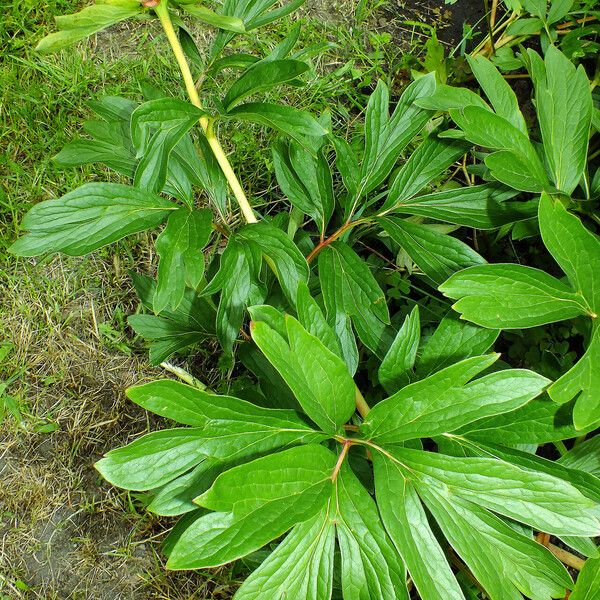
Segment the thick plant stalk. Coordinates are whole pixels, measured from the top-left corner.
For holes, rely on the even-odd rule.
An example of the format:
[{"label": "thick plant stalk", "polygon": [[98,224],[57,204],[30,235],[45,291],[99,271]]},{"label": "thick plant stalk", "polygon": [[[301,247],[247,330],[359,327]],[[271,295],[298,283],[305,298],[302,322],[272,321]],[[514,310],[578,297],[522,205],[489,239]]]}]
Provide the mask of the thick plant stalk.
[{"label": "thick plant stalk", "polygon": [[[247,223],[256,223],[257,219],[225,153],[214,131],[211,120],[206,116],[202,116],[199,121],[208,142],[226,178]],[[160,20],[179,66],[185,85],[188,96],[192,104],[199,108],[202,108],[199,96],[187,61],[184,52],[174,28],[168,11],[167,0],[163,0],[155,7],[155,11]]]}]

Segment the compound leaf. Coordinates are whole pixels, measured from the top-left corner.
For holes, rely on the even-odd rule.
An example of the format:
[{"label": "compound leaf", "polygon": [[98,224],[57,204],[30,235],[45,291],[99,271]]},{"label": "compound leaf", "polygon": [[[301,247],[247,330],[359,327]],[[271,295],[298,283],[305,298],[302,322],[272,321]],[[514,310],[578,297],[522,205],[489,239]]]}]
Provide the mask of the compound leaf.
[{"label": "compound leaf", "polygon": [[587,308],[581,295],[575,293],[565,284],[541,270],[516,264],[490,264],[482,266],[470,267],[453,275],[438,288],[447,297],[458,300],[452,307],[464,318],[484,327],[499,329],[528,328],[571,318],[587,313]]},{"label": "compound leaf", "polygon": [[197,288],[204,276],[204,259],[203,250],[210,236],[211,230],[212,214],[211,210],[189,210],[185,208],[181,208],[170,215],[166,226],[156,240],[156,249],[160,258],[157,277],[158,283],[154,298],[154,312],[159,313],[168,306],[171,310],[176,310],[183,299],[186,285],[193,289]]},{"label": "compound leaf", "polygon": [[410,479],[402,472],[398,465],[378,452],[373,452],[373,461],[377,502],[383,523],[390,537],[407,566],[410,575],[420,595],[428,600],[464,600],[464,596],[441,548],[431,528],[414,486]]},{"label": "compound leaf", "polygon": [[343,360],[333,353],[317,338],[307,332],[295,318],[286,315],[287,340],[264,322],[253,322],[251,327],[252,337],[261,350],[281,375],[293,392],[308,416],[325,432],[335,434],[354,412],[355,404],[355,385]]},{"label": "compound leaf", "polygon": [[157,226],[166,219],[170,212],[177,209],[177,205],[148,191],[117,183],[88,183],[57,199],[44,201],[36,205],[25,215],[22,227],[30,232],[10,246],[10,251],[19,256],[33,256],[53,252],[61,252],[73,256],[84,255],[131,234],[146,230]]},{"label": "compound leaf", "polygon": [[209,490],[195,500],[202,506],[217,511],[202,517],[185,530],[171,552],[167,566],[171,569],[192,569],[221,565],[246,555],[285,533],[298,522],[309,520],[324,508],[330,497],[332,488],[331,474],[337,457],[323,446],[308,445],[282,451],[233,468],[220,475]]},{"label": "compound leaf", "polygon": [[298,600],[327,600],[331,598],[333,579],[333,564],[335,540],[335,527],[329,516],[328,508],[307,521],[296,525],[285,539],[269,556],[244,582],[234,596],[235,600],[261,600],[265,598],[280,600],[292,597]]},{"label": "compound leaf", "polygon": [[405,567],[383,528],[377,508],[374,501],[347,464],[343,464],[335,483],[336,523],[338,540],[341,553],[341,577],[344,600],[380,600],[384,598],[392,598],[400,600],[409,600],[405,582]]},{"label": "compound leaf", "polygon": [[497,354],[467,359],[405,387],[389,398],[376,405],[367,416],[360,429],[370,439],[376,440],[380,443],[397,443],[410,439],[429,437],[453,431],[473,421],[486,417],[514,410],[541,394],[550,381],[532,371],[513,369],[500,371],[483,376],[468,384],[468,380],[495,362]]}]

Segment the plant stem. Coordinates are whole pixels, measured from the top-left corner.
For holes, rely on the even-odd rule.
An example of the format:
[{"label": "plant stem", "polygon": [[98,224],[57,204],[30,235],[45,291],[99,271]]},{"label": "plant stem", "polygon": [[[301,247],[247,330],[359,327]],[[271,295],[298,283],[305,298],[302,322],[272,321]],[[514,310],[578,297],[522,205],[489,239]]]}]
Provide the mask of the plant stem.
[{"label": "plant stem", "polygon": [[[212,120],[207,116],[202,116],[199,121],[211,149],[236,199],[247,223],[256,223],[257,219],[225,153],[214,131]],[[168,0],[163,0],[155,7],[155,11],[160,20],[179,66],[189,99],[194,106],[202,108],[200,100],[191,71],[168,11]]]},{"label": "plant stem", "polygon": [[365,418],[370,411],[370,408],[359,389],[356,386],[355,395],[355,401],[357,409],[361,416]]},{"label": "plant stem", "polygon": [[345,223],[329,237],[321,241],[308,255],[306,260],[310,264],[319,253],[320,251],[343,235],[347,231],[353,227],[359,224],[363,223],[367,221],[367,219],[358,219],[358,220]]}]

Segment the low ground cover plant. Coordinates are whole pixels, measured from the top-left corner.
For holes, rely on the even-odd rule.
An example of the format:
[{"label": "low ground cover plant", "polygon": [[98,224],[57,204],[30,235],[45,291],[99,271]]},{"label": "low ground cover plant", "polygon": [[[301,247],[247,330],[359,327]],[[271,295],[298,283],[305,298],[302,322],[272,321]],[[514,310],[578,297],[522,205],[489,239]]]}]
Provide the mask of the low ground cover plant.
[{"label": "low ground cover plant", "polygon": [[[93,182],[33,207],[22,222],[26,234],[12,245],[13,254],[29,258],[56,252],[80,256],[138,232],[156,230],[157,275],[131,274],[144,311],[129,318],[130,327],[148,341],[153,364],[215,338],[237,394],[218,394],[201,386],[161,380],[128,390],[131,401],[177,424],[109,452],[96,466],[111,484],[147,495],[147,509],[161,516],[182,516],[164,545],[168,569],[203,569],[242,559],[253,569],[235,598],[363,599],[400,598],[564,598],[599,592],[600,485],[595,430],[600,420],[600,338],[598,333],[600,244],[595,233],[598,174],[591,171],[598,111],[594,106],[594,81],[548,38],[542,53],[521,47],[516,58],[532,84],[535,118],[525,117],[516,93],[484,51],[465,57],[475,80],[469,88],[454,86],[439,71],[419,74],[394,100],[385,82],[375,84],[358,127],[328,113],[316,115],[268,96],[278,86],[302,86],[313,73],[309,51],[296,50],[297,26],[266,56],[228,51],[233,39],[290,14],[303,2],[227,1],[214,11],[194,2],[107,0],[57,19],[58,31],[41,40],[39,51],[55,51],[126,19],[158,19],[181,71],[188,100],[145,85],[143,102],[114,96],[92,100],[95,119],[84,123],[85,136],[70,143],[55,158],[65,168],[99,161],[126,182]],[[534,368],[511,368],[494,349],[507,347],[502,330],[520,330],[568,320],[577,324],[579,361],[552,381]],[[272,129],[272,167],[278,187],[266,208],[248,196],[219,138],[220,126],[248,124]],[[507,240],[544,247],[556,262],[544,269],[496,259]],[[208,52],[195,46],[189,18],[219,29]],[[224,80],[225,94],[205,97],[197,90],[207,80]],[[571,576],[581,565],[587,559],[575,585]]]}]

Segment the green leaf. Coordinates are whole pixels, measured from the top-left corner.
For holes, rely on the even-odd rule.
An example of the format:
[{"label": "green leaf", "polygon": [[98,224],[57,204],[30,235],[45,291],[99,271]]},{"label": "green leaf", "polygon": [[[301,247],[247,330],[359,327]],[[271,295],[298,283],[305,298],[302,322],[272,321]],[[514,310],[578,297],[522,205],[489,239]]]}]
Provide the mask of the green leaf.
[{"label": "green leaf", "polygon": [[600,238],[585,227],[579,218],[568,212],[560,201],[554,201],[548,194],[543,194],[540,201],[539,214],[540,231],[545,245],[567,276],[574,290],[582,295],[588,305],[590,313],[600,314]]},{"label": "green leaf", "polygon": [[261,350],[281,375],[291,389],[308,416],[325,432],[335,434],[348,420],[355,410],[355,385],[344,362],[334,354],[318,339],[309,333],[292,317],[286,315],[287,340],[263,322],[253,322],[251,326],[252,337]]},{"label": "green leaf", "polygon": [[325,233],[326,228],[335,206],[332,176],[327,161],[321,151],[317,152],[316,156],[294,141],[287,145],[280,141],[272,147],[274,165],[278,184],[293,206],[297,208],[314,219],[321,234]]},{"label": "green leaf", "polygon": [[260,249],[253,243],[242,243],[234,235],[228,239],[228,244],[221,257],[220,268],[216,275],[202,291],[202,295],[211,295],[221,290],[217,312],[217,335],[221,344],[226,352],[230,352],[242,326],[245,308],[249,305],[262,303],[264,294],[259,279],[262,260]]},{"label": "green leaf", "polygon": [[485,329],[460,320],[452,313],[448,313],[440,322],[436,329],[430,336],[417,361],[416,374],[420,379],[467,358],[484,354],[492,347],[499,334],[498,330]]},{"label": "green leaf", "polygon": [[530,60],[536,60],[540,67],[539,72],[534,72],[532,78],[534,82],[536,107],[546,158],[552,177],[557,189],[569,196],[579,183],[586,167],[588,143],[593,109],[591,89],[583,64],[577,67],[554,46],[550,45],[546,52],[543,65],[533,50],[528,50]]},{"label": "green leaf", "polygon": [[341,552],[341,579],[344,600],[380,600],[384,598],[409,600],[405,582],[405,567],[389,539],[382,525],[376,504],[347,464],[343,464],[335,483],[335,517],[339,547]]},{"label": "green leaf", "polygon": [[389,398],[377,404],[366,417],[361,427],[362,434],[381,443],[397,443],[411,439],[433,436],[453,431],[473,421],[486,417],[514,410],[542,393],[550,381],[531,371],[519,369],[508,369],[483,376],[467,385],[467,381],[497,360],[497,354],[466,359],[433,375],[405,387]]},{"label": "green leaf", "polygon": [[393,241],[400,245],[424,274],[438,284],[443,282],[456,272],[471,266],[485,264],[485,259],[463,242],[448,235],[439,232],[428,226],[393,217],[384,217],[379,220],[385,231]]},{"label": "green leaf", "polygon": [[154,311],[159,314],[163,309],[168,307],[172,310],[176,310],[183,299],[187,283],[188,287],[194,289],[198,287],[204,277],[204,259],[203,250],[210,237],[211,231],[212,212],[206,209],[190,211],[186,208],[181,208],[170,215],[166,226],[156,240],[156,249],[160,258],[157,277],[158,284],[154,299]]},{"label": "green leaf", "polygon": [[460,88],[438,83],[433,93],[429,96],[417,99],[415,102],[418,106],[430,110],[447,112],[450,108],[461,109],[467,106],[479,106],[487,110],[491,110],[485,101],[478,95],[474,92],[466,88]]},{"label": "green leaf", "polygon": [[146,510],[161,516],[176,516],[197,510],[198,506],[192,503],[194,499],[209,488],[220,473],[231,465],[225,461],[207,458],[193,469],[169,482],[159,489],[148,506]]},{"label": "green leaf", "polygon": [[143,9],[139,3],[132,0],[121,5],[105,4],[98,4],[86,7],[78,13],[56,17],[56,23],[60,31],[45,36],[36,47],[37,51],[45,53],[54,52],[63,49],[112,25],[141,13]]},{"label": "green leaf", "polygon": [[505,201],[518,193],[501,185],[487,184],[476,186],[443,190],[403,200],[389,212],[403,214],[416,215],[450,223],[478,229],[495,229],[507,224],[536,216],[537,203],[520,201],[512,202]]},{"label": "green leaf", "polygon": [[459,429],[455,433],[473,440],[496,443],[508,446],[517,446],[525,444],[537,445],[576,437],[580,433],[573,427],[571,411],[562,409],[557,404],[545,397],[535,399],[518,409],[504,414],[478,420]]},{"label": "green leaf", "polygon": [[520,598],[522,593],[531,598],[560,598],[573,584],[566,569],[546,548],[529,537],[517,532],[506,522],[472,502],[453,495],[450,487],[422,485],[418,487],[428,508],[433,514],[445,536],[486,590],[490,598]]},{"label": "green leaf", "polygon": [[172,550],[167,565],[171,569],[194,569],[221,565],[246,555],[282,535],[297,523],[310,519],[323,509],[330,497],[332,486],[331,474],[337,457],[323,446],[309,445],[291,449],[261,458],[234,468],[220,475],[209,490],[196,500],[199,504],[217,512],[211,513],[194,522],[182,535]]},{"label": "green leaf", "polygon": [[504,118],[516,128],[526,135],[528,132],[526,123],[520,110],[517,98],[511,87],[500,73],[489,60],[482,56],[471,57],[467,54],[467,60],[472,71],[481,87],[491,103],[497,115]]},{"label": "green leaf", "polygon": [[175,126],[189,123],[194,124],[206,113],[188,102],[172,97],[162,97],[142,103],[131,113],[130,128],[131,138],[136,148],[141,151],[146,145],[153,130],[170,129]]},{"label": "green leaf", "polygon": [[426,185],[442,174],[467,151],[468,145],[459,140],[440,139],[434,134],[430,134],[417,148],[400,169],[394,178],[387,197],[379,212],[384,213],[388,212],[411,198],[421,191]]},{"label": "green leaf", "polygon": [[33,207],[26,215],[21,225],[30,232],[10,246],[10,251],[19,256],[33,256],[53,252],[61,252],[73,256],[77,256],[86,254],[129,235],[155,227],[165,220],[171,211],[177,209],[177,205],[147,191],[116,183],[89,183],[82,186],[58,199],[41,202]]},{"label": "green leaf", "polygon": [[126,446],[111,451],[95,465],[103,477],[112,484],[125,489],[141,491],[160,487],[202,462],[207,457],[202,451],[205,443],[203,428],[178,428],[158,431],[145,435]]},{"label": "green leaf", "polygon": [[134,176],[134,185],[151,191],[158,192],[162,191],[166,181],[171,153],[180,141],[205,113],[191,104],[175,98],[160,98],[143,103],[134,110],[131,116],[131,137],[140,157]]},{"label": "green leaf", "polygon": [[406,564],[410,575],[421,597],[430,600],[464,600],[464,596],[441,548],[429,525],[428,520],[411,480],[401,470],[398,464],[388,459],[378,452],[373,452],[373,460],[378,508],[385,527],[398,551]]},{"label": "green leaf", "polygon": [[532,35],[538,35],[542,30],[544,25],[542,19],[534,17],[532,18],[520,18],[510,24],[506,29],[506,34],[511,36]]},{"label": "green leaf", "polygon": [[595,331],[589,345],[584,354],[574,366],[550,386],[548,393],[555,402],[566,403],[576,396],[576,401],[573,413],[573,419],[577,429],[582,430],[598,424],[600,420],[600,371],[597,367],[600,363],[600,327],[596,327]]},{"label": "green leaf", "polygon": [[88,164],[101,163],[123,175],[132,178],[134,174],[136,166],[136,160],[131,150],[120,145],[116,142],[107,142],[96,139],[92,140],[84,139],[80,139],[71,142],[65,145],[59,153],[53,157],[53,161],[58,165],[62,167],[74,167]]},{"label": "green leaf", "polygon": [[213,395],[170,380],[154,382],[128,390],[129,397],[139,405],[158,414],[194,426],[189,428],[163,430],[146,435],[126,446],[109,452],[96,466],[105,478],[113,484],[127,489],[138,490],[154,489],[165,484],[199,464],[208,457],[221,460],[231,460],[252,456],[292,444],[319,442],[324,436],[307,426],[294,411],[263,408],[233,397]]},{"label": "green leaf", "polygon": [[571,484],[554,476],[531,470],[492,458],[455,457],[405,448],[398,448],[393,455],[413,473],[420,485],[439,489],[440,483],[451,488],[445,495],[452,494],[522,523],[527,524],[539,530],[556,535],[595,536],[600,532],[600,522],[598,518],[598,504],[585,496]]},{"label": "green leaf", "polygon": [[321,251],[318,258],[319,276],[324,301],[328,316],[331,320],[336,314],[341,313],[352,316],[366,312],[370,312],[383,323],[390,324],[390,318],[385,296],[366,263],[346,244],[341,242],[334,242]]},{"label": "green leaf", "polygon": [[181,4],[181,7],[188,13],[193,16],[208,24],[218,28],[236,33],[245,33],[246,29],[243,21],[240,18],[219,14],[204,6],[186,2]]},{"label": "green leaf", "polygon": [[309,67],[305,62],[296,60],[284,59],[257,63],[246,70],[232,85],[223,99],[223,103],[225,110],[229,112],[234,106],[246,98],[258,92],[291,80],[306,72]]},{"label": "green leaf", "polygon": [[378,379],[388,393],[393,393],[397,391],[409,382],[410,378],[409,374],[413,367],[416,359],[420,338],[420,325],[418,304],[406,318],[387,354],[385,356],[379,368]]},{"label": "green leaf", "polygon": [[265,598],[280,600],[290,597],[300,600],[327,600],[331,598],[333,579],[333,564],[335,541],[335,527],[329,516],[329,510],[325,509],[310,520],[296,525],[285,539],[245,581],[235,595],[235,600],[261,600]]},{"label": "green leaf", "polygon": [[[462,130],[467,140],[474,144],[503,152],[490,155],[486,159],[486,163],[491,170],[492,175],[501,182],[509,186],[523,191],[540,192],[549,186],[544,167],[528,137],[504,118],[483,108],[474,106],[468,106],[461,110],[451,109],[450,115],[455,122]],[[512,173],[510,177],[506,174],[510,171]]]},{"label": "green leaf", "polygon": [[229,110],[228,116],[242,120],[257,123],[279,131],[289,136],[308,149],[313,151],[312,144],[309,138],[320,138],[328,133],[311,114],[290,106],[266,103],[246,103]]},{"label": "green leaf", "polygon": [[[160,316],[141,314],[128,316],[128,322],[135,332],[150,343],[150,364],[158,365],[174,353],[205,340],[207,336],[215,334],[215,309],[206,299],[200,296],[193,290],[186,288],[183,298],[176,311],[164,310]],[[146,309],[153,310],[156,285],[151,278],[132,273],[132,280],[137,293]]]},{"label": "green leaf", "polygon": [[600,436],[596,435],[586,440],[577,444],[568,452],[560,457],[557,462],[569,468],[585,471],[597,477],[600,477]]},{"label": "green leaf", "polygon": [[305,258],[290,237],[283,231],[265,222],[260,222],[244,226],[237,234],[237,239],[244,244],[250,242],[256,245],[263,254],[267,263],[276,275],[283,290],[290,303],[295,306],[299,282],[308,282],[309,268]]},{"label": "green leaf", "polygon": [[576,585],[570,597],[570,600],[593,600],[600,595],[600,559],[596,558],[587,560],[577,579]]},{"label": "green leaf", "polygon": [[586,313],[587,309],[581,296],[572,292],[569,287],[557,279],[540,270],[516,264],[495,264],[468,268],[452,276],[438,288],[445,296],[458,300],[453,307],[464,318],[484,327],[508,329],[532,327],[575,317]]},{"label": "green leaf", "polygon": [[389,115],[389,91],[383,82],[379,81],[376,89],[369,100],[365,117],[365,149],[360,174],[360,186],[356,200],[373,190],[384,181],[393,168],[400,154],[410,141],[425,125],[432,115],[431,111],[425,110],[415,104],[415,100],[430,95],[435,88],[435,75],[432,73],[416,80],[405,89],[391,117]]},{"label": "green leaf", "polygon": [[340,346],[334,331],[327,322],[320,307],[311,295],[308,286],[303,281],[298,286],[297,301],[298,320],[309,333],[316,337],[333,353],[343,358]]}]

